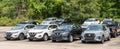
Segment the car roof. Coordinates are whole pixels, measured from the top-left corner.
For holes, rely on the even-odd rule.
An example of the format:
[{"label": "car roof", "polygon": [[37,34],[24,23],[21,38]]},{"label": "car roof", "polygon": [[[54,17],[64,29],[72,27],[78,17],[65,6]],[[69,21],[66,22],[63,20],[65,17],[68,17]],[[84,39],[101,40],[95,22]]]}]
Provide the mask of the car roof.
[{"label": "car roof", "polygon": [[96,20],[96,18],[88,18],[88,20]]},{"label": "car roof", "polygon": [[92,24],[89,26],[96,25],[105,25],[103,24]]},{"label": "car roof", "polygon": [[29,25],[35,25],[33,24],[16,24],[19,25],[26,25],[24,26]]},{"label": "car roof", "polygon": [[102,21],[112,21],[112,19],[105,19]]}]

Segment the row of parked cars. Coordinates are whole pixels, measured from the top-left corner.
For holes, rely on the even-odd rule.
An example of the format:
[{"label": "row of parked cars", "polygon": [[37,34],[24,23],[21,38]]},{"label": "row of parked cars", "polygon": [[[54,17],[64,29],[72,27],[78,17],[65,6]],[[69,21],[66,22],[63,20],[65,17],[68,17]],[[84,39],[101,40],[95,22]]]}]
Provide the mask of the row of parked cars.
[{"label": "row of parked cars", "polygon": [[90,18],[83,23],[82,25],[78,24],[71,24],[70,22],[71,20],[66,18],[62,18],[58,19],[54,17],[50,17],[52,18],[48,18],[46,19],[40,24],[34,21],[28,21],[22,22],[14,27],[10,30],[5,32],[5,37],[7,40],[20,39],[18,40],[28,39],[30,41],[37,40],[41,40],[46,41],[50,39],[52,40],[52,42],[62,41],[66,41],[73,42],[75,38],[76,39],[81,39],[82,44],[83,43],[96,41],[99,42],[104,43],[105,40],[109,40],[108,41],[112,38],[110,37],[116,37],[120,34],[117,32],[117,28],[118,24],[117,26],[116,23],[114,21],[110,19],[106,19],[100,22],[100,21],[95,18]]}]

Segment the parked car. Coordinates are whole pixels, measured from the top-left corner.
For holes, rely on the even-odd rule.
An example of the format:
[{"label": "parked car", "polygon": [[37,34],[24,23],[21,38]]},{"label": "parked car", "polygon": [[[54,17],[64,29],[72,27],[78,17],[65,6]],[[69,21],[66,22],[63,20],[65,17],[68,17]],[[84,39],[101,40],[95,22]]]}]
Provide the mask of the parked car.
[{"label": "parked car", "polygon": [[107,25],[97,24],[92,24],[94,25],[90,25],[87,29],[87,30],[84,31],[81,35],[81,41],[82,43],[91,42],[99,42],[104,43],[106,39],[107,40],[109,41],[110,39],[110,31],[108,27],[105,26]]},{"label": "parked car", "polygon": [[32,24],[36,25],[40,24],[36,21],[24,21],[19,23],[20,24]]},{"label": "parked car", "polygon": [[117,32],[118,26],[114,21],[110,20],[104,20],[103,19],[102,24],[106,24],[107,26],[110,30],[111,37],[115,37],[113,38],[118,37],[116,36],[120,33]]},{"label": "parked car", "polygon": [[51,36],[52,42],[61,41],[66,41],[73,42],[74,39],[79,38],[80,38],[80,33],[81,35],[82,31],[79,25],[65,24],[61,24],[63,25],[60,25],[58,29],[54,31],[53,32]]},{"label": "parked car", "polygon": [[46,40],[50,39],[50,37],[53,31],[57,29],[59,27],[56,25],[51,24],[49,25],[38,25],[34,28],[36,29],[32,29],[28,32],[27,37],[29,40],[30,41],[37,40],[41,40],[48,41]]},{"label": "parked car", "polygon": [[42,25],[47,24],[55,24],[57,20],[57,18],[55,17],[49,17],[51,18],[47,18],[41,23]]},{"label": "parked car", "polygon": [[118,25],[117,29],[118,27],[117,31],[120,36],[120,20],[117,21],[119,22],[115,22],[118,24],[117,27]]},{"label": "parked car", "polygon": [[83,30],[86,30],[89,25],[94,24],[99,24],[101,22],[95,18],[90,18],[86,20],[81,26]]},{"label": "parked car", "polygon": [[27,34],[27,33],[29,30],[30,29],[34,28],[35,25],[31,24],[18,24],[18,25],[14,27],[10,30],[5,32],[5,37],[7,40],[16,39],[22,40],[26,38]]}]

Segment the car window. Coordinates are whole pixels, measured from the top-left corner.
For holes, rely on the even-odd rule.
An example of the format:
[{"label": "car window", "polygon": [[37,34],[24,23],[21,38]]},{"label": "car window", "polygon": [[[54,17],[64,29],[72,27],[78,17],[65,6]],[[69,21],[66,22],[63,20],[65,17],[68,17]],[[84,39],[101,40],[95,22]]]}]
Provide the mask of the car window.
[{"label": "car window", "polygon": [[29,29],[36,27],[33,25],[27,25],[26,28]]},{"label": "car window", "polygon": [[36,21],[35,23],[34,21],[33,24],[37,25]]},{"label": "car window", "polygon": [[49,28],[54,29],[54,25],[50,25]]},{"label": "car window", "polygon": [[103,30],[106,30],[106,28],[107,27],[103,26]]},{"label": "car window", "polygon": [[53,25],[53,28],[57,28],[57,25]]}]

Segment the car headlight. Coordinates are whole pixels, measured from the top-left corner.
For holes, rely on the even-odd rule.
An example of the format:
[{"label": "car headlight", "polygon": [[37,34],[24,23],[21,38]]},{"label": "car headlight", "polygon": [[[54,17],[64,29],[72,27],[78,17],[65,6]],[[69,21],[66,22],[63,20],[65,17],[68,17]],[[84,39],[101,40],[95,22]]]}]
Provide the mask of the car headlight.
[{"label": "car headlight", "polygon": [[43,33],[43,31],[41,32],[36,32],[40,34],[41,33]]},{"label": "car headlight", "polygon": [[11,32],[14,34],[20,33],[18,32]]},{"label": "car headlight", "polygon": [[61,34],[66,35],[67,35],[67,32],[65,32]]}]

